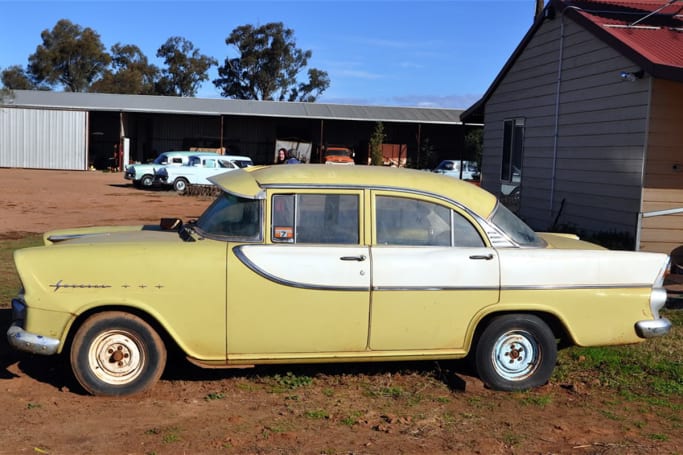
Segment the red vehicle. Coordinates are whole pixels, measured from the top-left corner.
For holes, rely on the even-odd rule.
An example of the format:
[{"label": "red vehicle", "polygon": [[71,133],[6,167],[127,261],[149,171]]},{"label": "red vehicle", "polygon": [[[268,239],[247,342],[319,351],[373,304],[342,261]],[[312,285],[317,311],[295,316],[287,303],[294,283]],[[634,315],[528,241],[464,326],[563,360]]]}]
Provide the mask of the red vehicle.
[{"label": "red vehicle", "polygon": [[323,161],[325,164],[344,165],[354,165],[354,153],[352,149],[344,146],[328,146],[324,148]]}]

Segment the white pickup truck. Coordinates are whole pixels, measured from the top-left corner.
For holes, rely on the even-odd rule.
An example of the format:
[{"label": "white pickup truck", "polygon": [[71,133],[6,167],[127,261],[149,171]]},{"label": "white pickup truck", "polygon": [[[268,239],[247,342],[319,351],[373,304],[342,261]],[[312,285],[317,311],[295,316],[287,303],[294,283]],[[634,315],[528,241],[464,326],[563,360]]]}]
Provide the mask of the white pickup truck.
[{"label": "white pickup truck", "polygon": [[190,156],[188,162],[182,166],[166,167],[159,168],[155,172],[155,182],[168,186],[172,186],[177,192],[182,194],[187,190],[189,185],[211,185],[207,178],[225,172],[254,165],[251,158],[245,156],[229,155],[218,155],[214,153],[209,154],[198,154]]}]

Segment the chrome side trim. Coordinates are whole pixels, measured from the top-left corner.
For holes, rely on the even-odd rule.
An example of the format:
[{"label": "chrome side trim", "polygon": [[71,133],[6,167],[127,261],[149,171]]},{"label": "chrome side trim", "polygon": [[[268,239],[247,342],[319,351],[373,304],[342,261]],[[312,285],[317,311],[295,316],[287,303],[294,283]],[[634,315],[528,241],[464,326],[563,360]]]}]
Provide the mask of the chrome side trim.
[{"label": "chrome side trim", "polygon": [[422,287],[416,286],[411,287],[405,286],[373,286],[371,291],[497,291],[500,289],[494,286],[488,287],[472,287],[464,286],[460,287],[454,286],[426,286]]},{"label": "chrome side trim", "polygon": [[53,355],[57,353],[60,344],[60,340],[31,333],[26,331],[17,323],[13,323],[7,331],[7,337],[9,345],[17,350],[34,354],[47,355]]},{"label": "chrome side trim", "polygon": [[644,284],[632,283],[630,284],[587,284],[565,285],[537,285],[515,286],[505,286],[501,287],[501,291],[510,291],[543,290],[569,290],[592,289],[619,289],[642,288],[649,288],[652,284]]}]

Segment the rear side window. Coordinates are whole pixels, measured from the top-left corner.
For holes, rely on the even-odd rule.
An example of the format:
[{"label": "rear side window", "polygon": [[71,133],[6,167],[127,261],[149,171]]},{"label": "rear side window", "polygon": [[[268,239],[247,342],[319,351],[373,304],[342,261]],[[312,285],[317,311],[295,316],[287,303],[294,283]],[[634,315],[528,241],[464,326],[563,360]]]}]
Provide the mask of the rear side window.
[{"label": "rear side window", "polygon": [[460,214],[447,207],[427,201],[400,197],[376,196],[376,231],[377,243],[381,245],[441,246],[478,247],[484,246],[484,242],[472,224]]},{"label": "rear side window", "polygon": [[281,194],[272,196],[272,216],[271,238],[273,242],[282,243],[313,244],[359,244],[359,199],[358,195],[340,194]]}]

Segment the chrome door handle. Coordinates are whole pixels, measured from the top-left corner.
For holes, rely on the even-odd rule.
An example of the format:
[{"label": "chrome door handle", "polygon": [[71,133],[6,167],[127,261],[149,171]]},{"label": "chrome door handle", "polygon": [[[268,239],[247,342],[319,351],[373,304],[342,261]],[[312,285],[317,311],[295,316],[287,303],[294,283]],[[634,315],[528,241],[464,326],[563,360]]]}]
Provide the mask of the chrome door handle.
[{"label": "chrome door handle", "polygon": [[469,259],[476,260],[491,260],[493,259],[493,255],[492,254],[488,254],[486,255],[475,255],[469,256]]},{"label": "chrome door handle", "polygon": [[358,256],[344,256],[340,257],[340,260],[345,261],[356,261],[361,262],[366,260],[366,256],[365,255],[362,255]]}]

